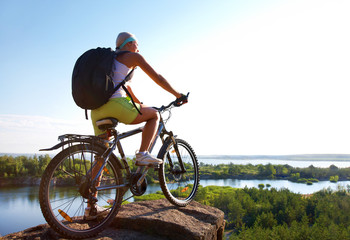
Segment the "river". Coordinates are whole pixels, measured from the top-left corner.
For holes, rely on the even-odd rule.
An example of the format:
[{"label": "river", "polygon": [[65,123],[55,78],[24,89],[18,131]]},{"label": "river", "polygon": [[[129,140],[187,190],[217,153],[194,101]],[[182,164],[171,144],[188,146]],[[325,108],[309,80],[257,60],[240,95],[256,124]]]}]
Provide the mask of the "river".
[{"label": "river", "polygon": [[[38,197],[38,192],[39,190],[37,186],[33,186],[29,187],[4,187],[0,188],[0,205],[2,220],[0,224],[0,235],[3,236],[10,233],[20,231],[30,227],[45,223],[45,221],[41,213]],[[316,192],[325,188],[337,189],[338,186],[346,187],[350,185],[350,181],[344,181],[336,183],[332,183],[328,181],[321,181],[312,185],[308,185],[300,183],[295,183],[285,180],[247,180],[225,179],[207,179],[200,182],[202,186],[214,185],[219,186],[229,186],[237,188],[252,187],[258,188],[258,184],[270,184],[272,188],[280,189],[287,188],[294,193],[308,194]],[[199,161],[208,164],[228,164],[231,162],[235,164],[265,164],[269,163],[274,164],[287,164],[294,167],[307,167],[311,165],[318,167],[328,167],[333,164],[338,167],[350,167],[350,161],[306,161],[278,160],[274,159],[270,160],[262,159],[246,159],[242,160],[222,158],[199,158]],[[155,192],[161,190],[158,184],[148,186],[146,194]]]}]

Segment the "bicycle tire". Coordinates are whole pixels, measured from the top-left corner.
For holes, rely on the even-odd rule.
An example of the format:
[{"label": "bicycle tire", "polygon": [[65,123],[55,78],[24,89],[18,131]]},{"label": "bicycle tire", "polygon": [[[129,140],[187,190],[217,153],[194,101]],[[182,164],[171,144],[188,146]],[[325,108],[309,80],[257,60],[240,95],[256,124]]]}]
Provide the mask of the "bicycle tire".
[{"label": "bicycle tire", "polygon": [[195,153],[191,146],[185,141],[181,139],[175,139],[182,160],[185,166],[186,171],[181,173],[181,167],[172,141],[165,141],[158,154],[158,158],[163,159],[163,163],[158,171],[160,185],[163,193],[168,200],[168,201],[177,206],[183,207],[189,204],[194,198],[197,192],[200,180],[199,171],[199,167],[197,158]]},{"label": "bicycle tire", "polygon": [[[39,193],[39,198],[41,210],[47,222],[56,232],[65,237],[75,239],[89,238],[95,236],[106,228],[111,222],[119,211],[121,204],[123,195],[120,189],[98,192],[97,198],[99,204],[107,202],[106,198],[111,195],[113,200],[109,207],[105,217],[88,220],[84,217],[85,209],[87,202],[86,197],[84,198],[81,190],[83,185],[87,178],[86,178],[89,167],[91,168],[95,155],[100,156],[107,149],[99,145],[93,145],[86,143],[71,146],[65,149],[56,155],[48,165],[42,176]],[[101,185],[116,184],[123,184],[122,172],[118,166],[118,159],[112,154],[104,170],[101,180]]]}]

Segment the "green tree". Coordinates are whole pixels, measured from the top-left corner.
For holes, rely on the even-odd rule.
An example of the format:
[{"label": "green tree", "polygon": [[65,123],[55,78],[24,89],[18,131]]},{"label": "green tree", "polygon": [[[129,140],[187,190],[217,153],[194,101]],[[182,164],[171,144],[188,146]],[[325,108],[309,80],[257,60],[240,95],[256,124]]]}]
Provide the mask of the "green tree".
[{"label": "green tree", "polygon": [[339,176],[337,175],[333,176],[330,176],[329,180],[332,182],[338,182],[339,178]]}]

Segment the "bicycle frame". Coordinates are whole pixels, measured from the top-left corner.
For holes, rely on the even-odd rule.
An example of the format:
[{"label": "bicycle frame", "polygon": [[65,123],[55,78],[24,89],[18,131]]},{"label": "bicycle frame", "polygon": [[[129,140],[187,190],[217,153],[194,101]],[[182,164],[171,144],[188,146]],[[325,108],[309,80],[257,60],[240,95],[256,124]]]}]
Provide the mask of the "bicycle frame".
[{"label": "bicycle frame", "polygon": [[[92,185],[94,186],[99,177],[102,173],[105,166],[110,156],[117,147],[124,166],[126,173],[127,179],[130,179],[131,171],[126,159],[126,157],[122,146],[120,140],[124,139],[142,132],[144,127],[140,127],[123,133],[119,133],[114,129],[109,129],[109,131],[112,131],[111,134],[114,138],[113,140],[109,142],[113,146],[110,146],[102,156],[100,156],[104,158],[104,162],[100,168],[98,173],[92,181]],[[163,145],[169,138],[169,141],[173,141],[176,151],[181,167],[182,172],[186,172],[185,171],[181,158],[181,156],[178,151],[172,131],[167,131],[165,128],[165,124],[162,117],[161,115],[160,118],[159,125],[157,131],[156,136],[149,149],[150,154],[156,144],[158,138],[161,138]],[[129,182],[124,184],[120,185],[96,187],[96,191],[115,189],[126,187],[128,187],[130,183]],[[146,167],[146,169],[139,180],[137,185],[141,185],[147,173],[149,167]],[[137,172],[141,172],[142,167],[138,167]],[[164,139],[164,135],[168,135],[168,137]],[[169,160],[171,158],[168,156]]]}]

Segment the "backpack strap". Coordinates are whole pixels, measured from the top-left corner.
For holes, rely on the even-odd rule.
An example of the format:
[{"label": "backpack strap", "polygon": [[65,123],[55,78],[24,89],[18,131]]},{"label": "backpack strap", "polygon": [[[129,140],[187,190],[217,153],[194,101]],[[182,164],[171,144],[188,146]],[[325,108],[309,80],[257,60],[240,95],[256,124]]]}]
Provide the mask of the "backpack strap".
[{"label": "backpack strap", "polygon": [[[128,73],[124,80],[115,87],[113,92],[117,91],[121,86],[123,89],[130,98],[134,107],[136,108],[140,115],[142,115],[142,114],[136,105],[133,98],[132,97],[130,93],[125,86],[125,83],[130,80],[133,76],[134,74],[134,70],[137,68],[135,67]],[[118,51],[115,56],[115,60],[118,55],[126,53],[131,51]]]},{"label": "backpack strap", "polygon": [[130,93],[125,86],[125,83],[131,79],[133,77],[134,71],[137,68],[133,68],[128,74],[123,81],[118,84],[114,89],[114,92],[118,90],[121,86],[126,93],[128,97],[129,96],[131,100],[133,105],[137,110],[140,115],[142,115],[142,113],[141,113],[139,108],[136,105],[136,104],[133,99]]}]

